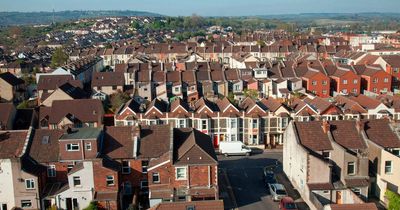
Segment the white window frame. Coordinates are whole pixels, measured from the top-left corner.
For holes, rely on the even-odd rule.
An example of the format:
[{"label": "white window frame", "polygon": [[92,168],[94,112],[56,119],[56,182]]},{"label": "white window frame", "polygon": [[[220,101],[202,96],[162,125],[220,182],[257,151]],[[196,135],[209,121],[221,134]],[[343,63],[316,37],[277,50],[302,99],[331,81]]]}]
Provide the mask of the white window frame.
[{"label": "white window frame", "polygon": [[353,82],[353,84],[358,84],[358,79],[354,79]]},{"label": "white window frame", "polygon": [[[67,144],[66,145],[66,151],[71,152],[80,151],[80,147],[79,143],[69,143]],[[75,149],[72,149],[73,146],[77,146],[79,148]],[[68,148],[69,144],[71,148],[69,150]]]},{"label": "white window frame", "polygon": [[[175,176],[176,180],[187,180],[187,167],[175,167]],[[178,170],[182,170],[183,169],[185,173],[184,172],[184,177],[178,177]]]},{"label": "white window frame", "polygon": [[[354,162],[348,162],[347,165],[347,175],[355,175],[356,173],[356,163]],[[349,169],[352,164],[353,168],[353,172],[350,173]]]},{"label": "white window frame", "polygon": [[92,143],[90,142],[86,142],[85,145],[85,150],[90,151],[92,150]]},{"label": "white window frame", "polygon": [[[392,174],[393,172],[393,161],[389,160],[384,162],[385,163],[384,168],[385,175],[386,174]],[[387,163],[390,163],[390,166],[387,166]],[[390,170],[387,170],[388,169]]]},{"label": "white window frame", "polygon": [[[21,208],[24,208],[22,209],[27,208],[32,208],[33,206],[32,200],[27,200],[23,199],[25,200],[21,200]],[[27,206],[22,205],[25,204],[24,203],[29,205]]]},{"label": "white window frame", "polygon": [[[147,174],[148,173],[147,169],[148,171],[148,166],[149,162],[147,161],[142,161],[142,172],[143,174]],[[147,162],[147,165],[143,165],[144,162]]]},{"label": "white window frame", "polygon": [[313,80],[312,83],[313,86],[316,86],[317,85],[317,81]]},{"label": "white window frame", "polygon": [[343,84],[348,84],[348,83],[347,79],[344,79],[343,82]]},{"label": "white window frame", "polygon": [[389,80],[386,76],[384,79],[384,83],[388,83],[389,81]]},{"label": "white window frame", "polygon": [[[82,186],[82,185],[81,181],[80,176],[73,176],[72,179],[73,185],[74,187],[78,187]],[[79,184],[75,184],[76,179],[77,180],[79,180]]]},{"label": "white window frame", "polygon": [[35,182],[33,178],[29,178],[31,179],[25,179],[25,187],[28,191],[29,190],[35,189]]},{"label": "white window frame", "polygon": [[[208,119],[200,119],[200,124],[199,122],[200,126],[200,129],[203,130],[208,130],[208,126],[209,128],[208,123]],[[204,123],[203,125],[203,123],[205,122],[205,127],[207,128],[203,128]]]},{"label": "white window frame", "polygon": [[115,186],[115,180],[113,175],[107,175],[106,178],[106,182],[107,186]]},{"label": "white window frame", "polygon": [[50,177],[56,177],[56,166],[54,165],[49,165],[47,168],[47,176]]},{"label": "white window frame", "polygon": [[[251,124],[253,129],[258,129],[259,127],[259,119],[255,118],[251,119]],[[253,125],[256,124],[256,126]]]},{"label": "white window frame", "polygon": [[176,122],[176,127],[179,128],[186,128],[187,126],[186,119],[177,119]]},{"label": "white window frame", "polygon": [[[155,183],[160,183],[161,182],[160,177],[160,173],[156,172],[153,172],[152,175],[152,182]],[[158,181],[154,181],[154,177],[158,177]]]},{"label": "white window frame", "polygon": [[[130,174],[131,172],[130,161],[126,160],[124,160],[121,162],[122,166],[122,174]],[[128,164],[127,166],[123,166],[125,165],[122,163],[127,162]]]},{"label": "white window frame", "polygon": [[322,85],[325,85],[323,86],[327,85],[327,81],[325,80],[323,80],[322,83]]}]

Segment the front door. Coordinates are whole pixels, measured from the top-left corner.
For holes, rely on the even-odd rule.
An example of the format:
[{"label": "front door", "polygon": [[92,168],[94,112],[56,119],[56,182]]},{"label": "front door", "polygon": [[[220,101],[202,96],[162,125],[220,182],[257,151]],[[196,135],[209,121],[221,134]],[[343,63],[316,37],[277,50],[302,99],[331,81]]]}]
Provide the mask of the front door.
[{"label": "front door", "polygon": [[66,208],[68,209],[72,209],[72,199],[70,198],[66,198]]}]

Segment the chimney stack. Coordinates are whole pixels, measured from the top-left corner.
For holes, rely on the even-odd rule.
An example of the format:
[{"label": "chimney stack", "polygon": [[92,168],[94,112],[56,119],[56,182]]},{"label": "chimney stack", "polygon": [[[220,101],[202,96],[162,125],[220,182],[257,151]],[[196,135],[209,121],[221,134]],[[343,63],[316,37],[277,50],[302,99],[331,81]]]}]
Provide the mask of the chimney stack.
[{"label": "chimney stack", "polygon": [[322,127],[323,131],[325,134],[329,132],[328,131],[330,130],[330,125],[328,121],[324,119],[322,123]]},{"label": "chimney stack", "polygon": [[359,133],[363,131],[364,129],[365,123],[358,119],[356,122],[356,128],[358,132]]}]

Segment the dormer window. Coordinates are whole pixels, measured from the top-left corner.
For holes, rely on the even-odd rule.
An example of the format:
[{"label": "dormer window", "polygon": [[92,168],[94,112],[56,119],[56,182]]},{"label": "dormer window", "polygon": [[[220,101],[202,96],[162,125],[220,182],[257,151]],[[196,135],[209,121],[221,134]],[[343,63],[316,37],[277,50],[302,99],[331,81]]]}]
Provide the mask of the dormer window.
[{"label": "dormer window", "polygon": [[322,151],[322,156],[325,158],[329,159],[330,157],[330,152],[328,151],[324,151],[323,153]]},{"label": "dormer window", "polygon": [[66,145],[66,150],[70,152],[71,151],[79,151],[79,144],[77,143],[71,143]]}]

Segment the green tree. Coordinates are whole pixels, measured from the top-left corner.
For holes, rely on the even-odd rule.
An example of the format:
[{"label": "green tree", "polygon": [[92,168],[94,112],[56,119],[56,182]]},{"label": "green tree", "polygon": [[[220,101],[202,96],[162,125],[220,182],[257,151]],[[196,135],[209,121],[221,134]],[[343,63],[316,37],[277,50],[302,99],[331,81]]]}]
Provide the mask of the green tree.
[{"label": "green tree", "polygon": [[244,92],[245,97],[249,97],[255,100],[256,99],[258,98],[259,94],[260,93],[256,90],[250,89],[245,89]]},{"label": "green tree", "polygon": [[89,206],[85,208],[83,209],[85,210],[97,210],[98,209],[97,202],[93,201],[89,204]]},{"label": "green tree", "polygon": [[17,109],[25,109],[30,108],[29,102],[26,100],[22,101],[19,105],[18,103]]},{"label": "green tree", "polygon": [[51,67],[54,68],[61,66],[65,64],[66,64],[67,60],[68,60],[68,56],[64,51],[62,48],[57,48],[54,53],[51,60]]},{"label": "green tree", "polygon": [[387,190],[385,194],[385,195],[388,199],[389,201],[388,210],[399,210],[400,208],[400,195],[392,191],[388,190]]},{"label": "green tree", "polygon": [[110,97],[111,109],[112,111],[116,111],[120,106],[124,104],[130,100],[130,97],[128,93],[124,92],[117,92],[119,93],[112,94]]}]

